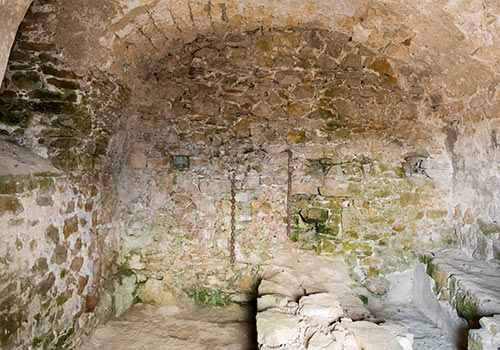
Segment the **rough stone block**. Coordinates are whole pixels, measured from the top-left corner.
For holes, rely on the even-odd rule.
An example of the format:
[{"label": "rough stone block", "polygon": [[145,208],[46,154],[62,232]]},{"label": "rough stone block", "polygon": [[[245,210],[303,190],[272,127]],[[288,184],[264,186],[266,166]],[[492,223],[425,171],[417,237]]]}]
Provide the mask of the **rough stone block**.
[{"label": "rough stone block", "polygon": [[23,211],[23,207],[18,198],[17,198],[13,196],[0,196],[0,216],[6,213],[7,213],[17,214]]},{"label": "rough stone block", "polygon": [[134,150],[128,155],[127,159],[127,163],[129,167],[138,169],[146,167],[147,161],[146,155],[142,151],[138,150]]},{"label": "rough stone block", "polygon": [[318,331],[308,340],[307,350],[342,350],[343,348],[339,343],[335,341],[335,339],[331,336]]},{"label": "rough stone block", "polygon": [[327,293],[319,293],[302,297],[299,301],[299,311],[300,315],[311,318],[312,319],[319,324],[329,324],[339,319],[344,313],[338,299],[335,295]]},{"label": "rough stone block", "polygon": [[72,217],[64,220],[64,228],[63,230],[65,238],[67,239],[74,233],[78,231],[78,219],[77,215]]},{"label": "rough stone block", "polygon": [[296,316],[274,312],[269,310],[257,314],[256,319],[258,338],[259,344],[272,347],[290,344],[299,336],[300,328],[299,320]]},{"label": "rough stone block", "polygon": [[485,317],[481,318],[479,322],[481,327],[480,329],[470,329],[468,337],[468,350],[497,350],[500,345],[500,315],[496,315],[491,317]]}]

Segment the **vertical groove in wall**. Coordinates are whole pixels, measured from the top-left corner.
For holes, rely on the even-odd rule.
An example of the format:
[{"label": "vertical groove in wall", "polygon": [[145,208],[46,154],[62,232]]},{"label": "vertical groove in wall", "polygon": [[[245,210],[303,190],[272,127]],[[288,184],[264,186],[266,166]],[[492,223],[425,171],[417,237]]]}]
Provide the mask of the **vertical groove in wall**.
[{"label": "vertical groove in wall", "polygon": [[287,170],[288,174],[287,185],[287,208],[286,206],[287,214],[287,237],[291,237],[291,202],[292,180],[292,174],[293,170],[291,165],[292,159],[292,153],[291,148],[287,150],[288,155],[288,159]]},{"label": "vertical groove in wall", "polygon": [[230,258],[231,264],[234,264],[235,260],[235,230],[236,232],[235,223],[236,200],[235,195],[236,197],[236,186],[235,171],[233,171],[231,175],[231,227],[230,250]]}]

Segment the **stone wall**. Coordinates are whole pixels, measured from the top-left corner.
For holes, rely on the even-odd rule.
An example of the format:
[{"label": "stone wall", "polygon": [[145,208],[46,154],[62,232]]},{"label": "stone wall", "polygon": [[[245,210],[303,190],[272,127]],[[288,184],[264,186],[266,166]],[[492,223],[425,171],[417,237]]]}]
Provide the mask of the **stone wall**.
[{"label": "stone wall", "polygon": [[499,184],[500,174],[498,150],[499,146],[497,137],[500,129],[500,106],[494,96],[498,93],[495,91],[478,92],[477,96],[468,102],[466,111],[459,117],[453,128],[448,129],[447,143],[449,152],[451,156],[454,170],[453,182],[454,186],[454,195],[456,203],[454,221],[460,242],[475,258],[483,259],[498,263],[500,259],[500,210],[499,203],[500,195]]},{"label": "stone wall", "polygon": [[98,71],[76,72],[67,61],[62,49],[53,42],[57,6],[51,1],[35,1],[28,11],[17,35],[0,94],[0,138],[27,147],[63,172],[54,177],[9,173],[2,174],[2,198],[1,225],[6,228],[2,234],[2,264],[0,268],[1,328],[9,330],[1,338],[2,349],[38,349],[71,348],[99,322],[107,320],[113,313],[113,267],[117,246],[115,231],[116,192],[114,186],[113,154],[121,149],[120,137],[116,133],[119,122],[119,107],[127,98],[126,90]]},{"label": "stone wall", "polygon": [[[122,230],[119,262],[124,276],[119,299],[131,304],[136,296],[143,301],[172,303],[174,296],[185,293],[208,300],[248,300],[254,287],[256,267],[283,246],[313,249],[319,253],[344,256],[357,279],[366,282],[386,273],[409,266],[418,250],[454,243],[453,230],[449,223],[451,165],[446,152],[441,120],[427,117],[434,109],[432,99],[423,87],[414,84],[402,89],[395,83],[393,63],[388,58],[352,41],[349,36],[337,32],[292,29],[201,37],[190,44],[174,48],[154,66],[141,85],[136,84],[135,95],[127,112],[131,116],[128,127],[127,148],[119,184]],[[235,173],[236,264],[230,265],[231,201],[231,175]],[[287,215],[288,149],[292,150],[292,236],[287,238]],[[418,82],[418,72],[406,71],[408,81]],[[413,159],[422,159],[422,167],[413,167]]]},{"label": "stone wall", "polygon": [[[408,5],[403,2],[377,3],[362,1],[289,1],[259,3],[251,1],[177,1],[134,2],[89,0],[81,2],[35,1],[20,28],[0,93],[0,137],[25,146],[64,170],[73,193],[63,200],[92,206],[92,224],[84,225],[82,234],[93,233],[100,254],[89,258],[100,268],[91,298],[104,300],[80,334],[114,311],[108,296],[117,288],[115,301],[117,314],[137,300],[169,304],[182,295],[217,305],[249,300],[255,285],[258,265],[283,247],[309,249],[318,253],[344,256],[354,276],[376,292],[384,292],[383,274],[409,266],[418,250],[454,244],[465,246],[478,257],[490,259],[498,255],[495,150],[497,146],[496,68],[498,21],[491,19],[497,5],[484,7],[476,0],[465,6],[443,6],[421,0]],[[235,175],[236,264],[230,265],[231,176]],[[287,237],[287,188],[290,169],[292,174],[291,209],[291,236]],[[115,227],[119,226],[121,244],[116,271],[111,268],[116,252]],[[478,168],[486,180],[478,182]],[[288,149],[292,156],[289,170]]]},{"label": "stone wall", "polygon": [[[0,178],[0,224],[2,228],[0,258],[0,344],[3,349],[38,349],[67,348],[71,335],[89,327],[92,323],[100,293],[102,261],[98,235],[98,214],[102,209],[101,199],[96,186],[88,184],[85,193],[82,187],[75,186],[58,170],[48,165],[47,161],[33,155],[28,159],[23,155],[14,168],[3,169]],[[1,160],[12,158],[14,154],[21,155],[28,152],[18,147],[1,142]],[[22,171],[26,166],[35,166],[31,171]]]}]

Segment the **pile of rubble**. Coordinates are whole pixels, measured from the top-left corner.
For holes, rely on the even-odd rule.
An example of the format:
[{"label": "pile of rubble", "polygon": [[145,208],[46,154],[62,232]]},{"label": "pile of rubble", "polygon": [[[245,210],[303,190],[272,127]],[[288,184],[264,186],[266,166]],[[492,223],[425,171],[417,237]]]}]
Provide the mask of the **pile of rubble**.
[{"label": "pile of rubble", "polygon": [[413,336],[403,325],[382,322],[373,317],[363,303],[364,298],[357,295],[353,288],[355,284],[350,278],[342,262],[331,258],[303,255],[299,256],[278,257],[271,263],[262,267],[260,271],[261,282],[259,288],[257,323],[259,350],[283,349],[292,350],[306,349],[311,350],[374,350],[378,349],[389,350],[412,350]]}]

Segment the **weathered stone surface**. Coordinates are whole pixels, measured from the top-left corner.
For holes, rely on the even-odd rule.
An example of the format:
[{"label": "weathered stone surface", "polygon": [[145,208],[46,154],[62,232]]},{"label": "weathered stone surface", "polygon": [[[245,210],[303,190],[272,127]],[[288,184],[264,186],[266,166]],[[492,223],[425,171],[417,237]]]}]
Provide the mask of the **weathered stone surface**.
[{"label": "weathered stone surface", "polygon": [[3,2],[1,6],[4,24],[0,33],[1,40],[0,41],[0,88],[7,65],[12,44],[13,44],[18,27],[24,16],[31,2],[30,0],[16,1],[10,0],[12,1]]},{"label": "weathered stone surface", "polygon": [[301,297],[299,301],[299,313],[303,316],[313,318],[317,322],[321,324],[324,323],[329,324],[339,319],[344,314],[338,299],[335,295],[327,293],[319,293]]},{"label": "weathered stone surface", "polygon": [[64,227],[63,232],[66,239],[67,239],[74,233],[78,231],[79,224],[78,223],[78,217],[76,216],[72,216],[74,217],[69,218],[64,221]]},{"label": "weathered stone surface", "polygon": [[479,320],[481,329],[473,329],[469,330],[468,341],[468,349],[471,350],[481,349],[484,350],[493,350],[497,349],[500,342],[500,315],[496,315],[491,317],[484,317]]},{"label": "weathered stone surface", "polygon": [[153,303],[157,305],[169,306],[176,304],[175,300],[171,292],[168,287],[163,281],[151,279],[148,279],[145,284],[138,289],[137,293],[141,300],[145,302]]},{"label": "weathered stone surface", "polygon": [[298,319],[292,315],[288,315],[270,311],[263,311],[265,312],[258,313],[256,319],[258,339],[260,344],[265,344],[272,347],[275,346],[280,346],[292,343],[299,335],[300,328]]},{"label": "weathered stone surface", "polygon": [[337,342],[335,340],[332,336],[325,334],[321,332],[317,332],[308,340],[307,350],[339,350],[343,347]]},{"label": "weathered stone surface", "polygon": [[142,168],[146,167],[147,161],[147,159],[144,153],[145,152],[143,152],[139,150],[136,150],[131,152],[128,156],[127,160],[127,164],[132,168]]},{"label": "weathered stone surface", "polygon": [[255,340],[252,334],[255,328],[252,310],[245,307],[234,306],[227,308],[216,308],[197,305],[186,305],[184,309],[173,306],[160,307],[142,303],[135,305],[129,310],[118,318],[111,320],[104,325],[99,326],[88,341],[75,348],[79,350],[113,350],[119,348],[125,350],[131,350],[139,344],[148,344],[144,346],[160,350],[176,349],[193,350],[208,350],[212,349],[231,350],[246,350],[255,348]]},{"label": "weathered stone surface", "polygon": [[[123,242],[118,264],[125,266],[134,254],[147,256],[140,283],[148,279],[160,280],[159,271],[170,276],[179,292],[199,284],[227,292],[250,285],[255,279],[255,266],[282,248],[314,250],[318,254],[342,255],[360,281],[407,267],[412,260],[408,252],[459,242],[478,258],[499,261],[498,198],[497,88],[498,24],[489,20],[496,7],[477,3],[440,6],[428,1],[383,3],[314,1],[258,3],[232,0],[221,3],[130,2],[75,2],[61,7],[45,1],[35,3],[22,26],[0,96],[0,134],[25,145],[71,174],[71,191],[58,184],[51,195],[56,206],[63,196],[75,201],[75,207],[52,211],[45,193],[37,205],[35,197],[17,198],[18,189],[31,184],[6,184],[7,199],[23,207],[6,212],[6,227],[32,224],[24,215],[38,210],[55,221],[39,223],[42,230],[54,223],[62,234],[61,223],[77,215],[80,235],[93,256],[86,269],[95,268],[92,285],[99,289],[108,279],[113,242]],[[430,154],[428,175],[406,177],[400,162],[408,152],[426,149]],[[229,172],[236,173],[236,265],[229,264],[230,198]],[[281,151],[292,149],[292,192],[303,195],[292,200],[292,226],[288,242],[286,220],[287,157]],[[143,154],[131,172],[122,166],[128,154],[138,148]],[[300,212],[315,208],[328,213],[326,221],[301,218]],[[170,167],[169,155],[191,156],[191,167]],[[14,248],[45,247],[42,237],[29,241],[12,242]],[[96,182],[100,192],[90,205],[86,185]],[[260,121],[234,129],[237,122],[252,114]],[[253,174],[252,190],[241,190],[244,177]],[[333,178],[342,191],[328,190],[327,178]],[[458,203],[463,207],[453,220],[447,214]],[[70,228],[64,233],[70,244],[77,238]],[[120,221],[120,237],[109,237],[116,232],[112,223]],[[91,327],[95,315],[90,315],[83,327]],[[120,205],[116,207],[114,192],[119,189]],[[65,339],[68,329],[52,337]],[[318,293],[325,286],[307,286]],[[92,291],[93,301],[101,291]]]},{"label": "weathered stone surface", "polygon": [[500,291],[498,287],[500,284],[500,274],[497,268],[486,262],[473,260],[462,251],[448,248],[436,250],[431,254],[423,254],[418,258],[425,266],[425,270],[428,276],[434,281],[435,287],[433,288],[437,298],[445,300],[452,308],[456,310],[458,316],[468,323],[471,326],[477,326],[482,316],[496,314],[500,313]]},{"label": "weathered stone surface", "polygon": [[[342,325],[347,329],[353,333],[357,343],[364,349],[371,350],[380,350],[384,349],[399,350],[407,350],[412,349],[411,342],[409,344],[403,340],[399,341],[397,337],[397,331],[392,331],[391,329],[392,325],[378,325],[374,323],[365,321],[358,321],[356,322],[342,322]],[[397,328],[399,327],[395,326],[393,327]]]},{"label": "weathered stone surface", "polygon": [[194,113],[199,114],[211,115],[209,116],[217,115],[219,111],[219,105],[215,99],[201,95],[199,95],[192,99],[191,111]]},{"label": "weathered stone surface", "polygon": [[293,301],[289,297],[285,297],[277,294],[265,294],[258,298],[257,303],[257,311],[259,312],[264,311],[271,308],[285,308],[290,301]]}]

